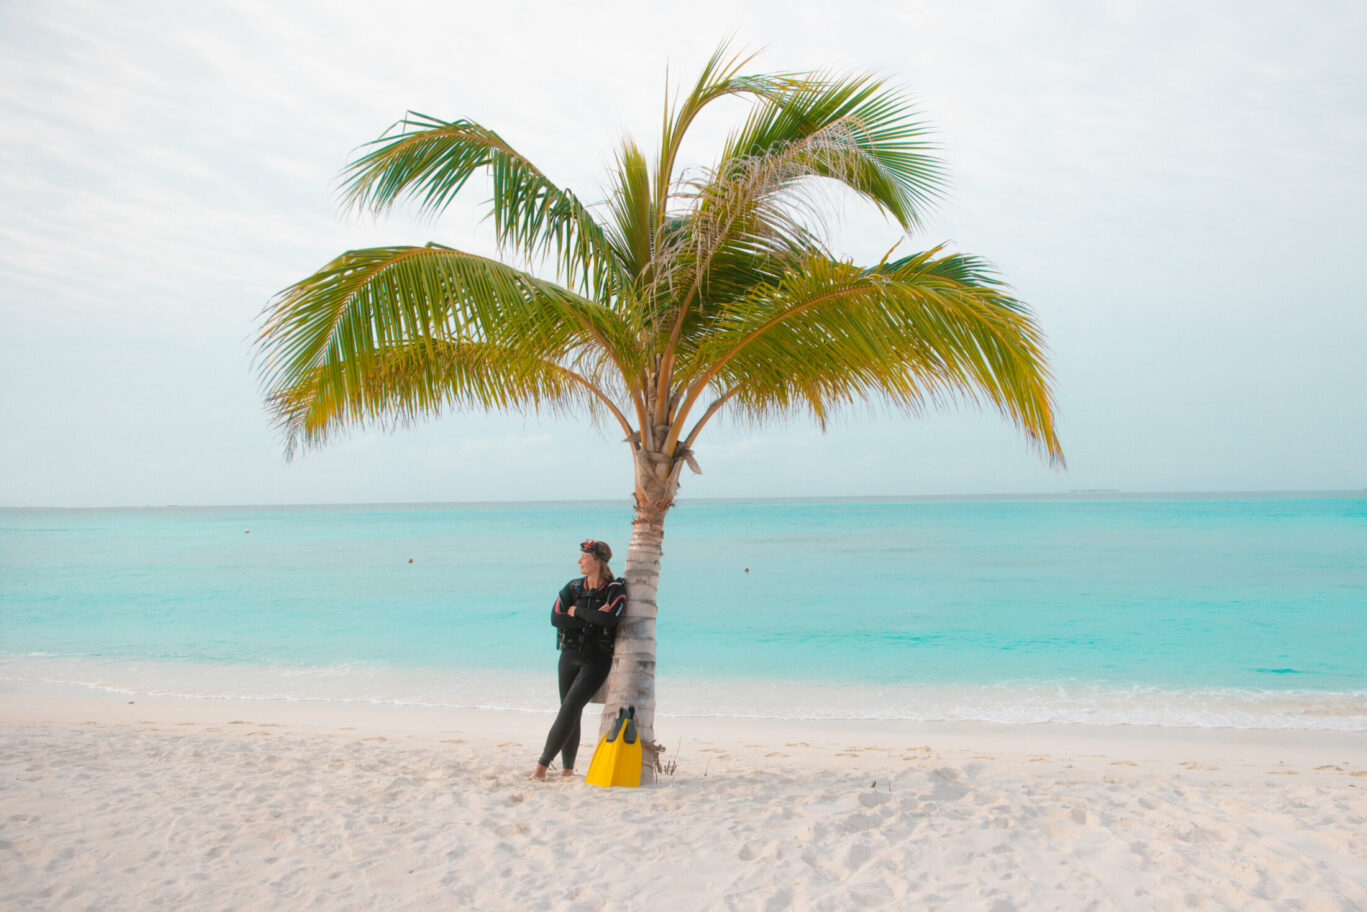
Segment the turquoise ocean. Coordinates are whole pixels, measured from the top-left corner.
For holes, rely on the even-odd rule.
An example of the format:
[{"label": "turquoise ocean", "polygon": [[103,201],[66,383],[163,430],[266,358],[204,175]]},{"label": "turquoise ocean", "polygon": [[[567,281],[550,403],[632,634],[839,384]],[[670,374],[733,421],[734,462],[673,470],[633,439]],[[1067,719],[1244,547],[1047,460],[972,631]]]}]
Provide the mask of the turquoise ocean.
[{"label": "turquoise ocean", "polygon": [[[657,694],[661,716],[961,720],[1367,731],[1367,493],[1342,495],[1150,496],[1091,495],[995,499],[886,499],[681,503],[668,515],[659,602]],[[627,503],[580,503],[56,510],[0,509],[0,688],[21,693],[68,692],[214,700],[253,699],[548,711],[556,704],[550,608],[558,588],[574,574],[580,539],[600,537],[615,547],[620,572],[631,527]]]}]

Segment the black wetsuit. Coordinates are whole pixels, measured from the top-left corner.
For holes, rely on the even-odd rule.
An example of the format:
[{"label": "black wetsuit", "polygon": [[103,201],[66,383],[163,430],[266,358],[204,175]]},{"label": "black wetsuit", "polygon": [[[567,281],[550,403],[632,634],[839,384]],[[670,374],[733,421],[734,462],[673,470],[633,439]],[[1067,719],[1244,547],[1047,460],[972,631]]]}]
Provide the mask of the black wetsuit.
[{"label": "black wetsuit", "polygon": [[[620,579],[609,581],[595,589],[587,589],[583,577],[569,581],[561,590],[553,607],[551,619],[557,630],[557,644],[560,650],[559,673],[560,710],[551,728],[539,764],[547,767],[558,751],[561,755],[563,770],[573,769],[580,740],[580,719],[585,706],[607,678],[611,665],[616,628],[626,603],[625,585]],[[567,613],[572,605],[576,609],[573,617]]]}]

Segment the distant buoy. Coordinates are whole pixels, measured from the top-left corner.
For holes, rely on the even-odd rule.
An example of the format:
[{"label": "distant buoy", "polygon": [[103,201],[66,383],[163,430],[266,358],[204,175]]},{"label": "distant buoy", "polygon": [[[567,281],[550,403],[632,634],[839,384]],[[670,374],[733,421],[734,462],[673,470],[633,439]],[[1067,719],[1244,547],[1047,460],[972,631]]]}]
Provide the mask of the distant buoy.
[{"label": "distant buoy", "polygon": [[408,558],[408,563],[412,564],[414,562],[412,558]]},{"label": "distant buoy", "polygon": [[244,532],[244,534],[250,534],[251,530],[249,529],[245,529]]},{"label": "distant buoy", "polygon": [[748,567],[746,567],[745,569],[744,567],[744,572],[748,574],[750,572]]}]

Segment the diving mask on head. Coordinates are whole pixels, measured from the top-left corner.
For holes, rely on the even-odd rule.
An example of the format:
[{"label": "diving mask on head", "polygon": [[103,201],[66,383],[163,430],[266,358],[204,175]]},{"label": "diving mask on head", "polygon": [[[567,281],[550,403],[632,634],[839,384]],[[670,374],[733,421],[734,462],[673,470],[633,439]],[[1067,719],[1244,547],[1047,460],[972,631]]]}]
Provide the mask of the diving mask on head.
[{"label": "diving mask on head", "polygon": [[588,553],[605,562],[610,560],[612,555],[612,551],[610,547],[606,542],[587,539],[580,546],[581,552]]}]

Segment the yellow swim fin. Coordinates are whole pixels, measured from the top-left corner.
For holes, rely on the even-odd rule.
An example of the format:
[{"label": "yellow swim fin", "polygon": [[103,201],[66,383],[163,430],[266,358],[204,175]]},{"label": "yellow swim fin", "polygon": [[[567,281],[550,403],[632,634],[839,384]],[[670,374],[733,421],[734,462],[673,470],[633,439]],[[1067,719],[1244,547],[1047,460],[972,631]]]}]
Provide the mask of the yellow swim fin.
[{"label": "yellow swim fin", "polygon": [[619,710],[619,715],[597,746],[585,779],[586,783],[607,787],[615,786],[636,787],[640,785],[641,757],[641,748],[634,719],[634,706]]}]

